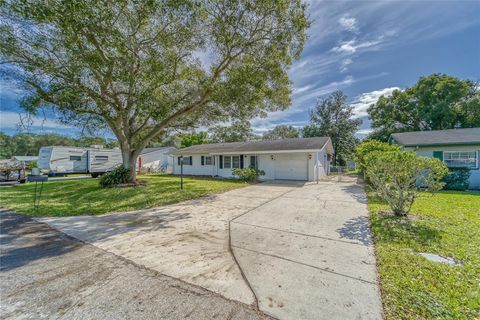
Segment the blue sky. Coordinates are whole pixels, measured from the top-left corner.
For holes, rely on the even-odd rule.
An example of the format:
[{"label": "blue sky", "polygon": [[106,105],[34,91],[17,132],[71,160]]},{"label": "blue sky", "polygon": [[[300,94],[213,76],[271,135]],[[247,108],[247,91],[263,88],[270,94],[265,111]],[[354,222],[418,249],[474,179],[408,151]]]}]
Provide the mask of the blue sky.
[{"label": "blue sky", "polygon": [[[292,105],[287,111],[272,113],[266,118],[252,120],[252,124],[258,133],[268,130],[277,124],[288,124],[299,127],[308,123],[309,111],[315,104],[316,99],[338,89],[342,90],[349,96],[349,101],[355,108],[355,116],[364,120],[359,134],[368,133],[370,129],[366,108],[383,94],[389,94],[395,89],[402,89],[413,85],[419,77],[433,73],[444,73],[465,79],[480,80],[480,1],[468,1],[464,0],[452,1],[387,1],[343,1],[332,0],[328,1],[310,1],[308,11],[313,24],[308,31],[309,37],[300,61],[296,61],[289,72],[293,85]],[[12,83],[0,80],[1,89],[0,96],[1,109],[0,118],[1,130],[10,134],[16,132],[20,109],[17,101],[22,92]],[[58,124],[53,118],[39,118],[33,119],[32,131],[56,132],[76,135],[78,131],[67,126]]]}]

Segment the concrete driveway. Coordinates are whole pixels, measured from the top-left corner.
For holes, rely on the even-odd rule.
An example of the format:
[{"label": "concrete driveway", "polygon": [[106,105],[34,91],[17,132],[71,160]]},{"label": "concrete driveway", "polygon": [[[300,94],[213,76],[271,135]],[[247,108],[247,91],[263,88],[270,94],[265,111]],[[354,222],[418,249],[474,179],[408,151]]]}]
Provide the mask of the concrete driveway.
[{"label": "concrete driveway", "polygon": [[197,200],[146,210],[105,215],[38,219],[72,236],[162,273],[202,287],[222,295],[227,298],[258,306],[260,310],[281,319],[381,319],[381,305],[376,276],[375,260],[370,236],[366,198],[362,187],[352,182],[324,182],[313,184],[275,182],[256,185]]}]

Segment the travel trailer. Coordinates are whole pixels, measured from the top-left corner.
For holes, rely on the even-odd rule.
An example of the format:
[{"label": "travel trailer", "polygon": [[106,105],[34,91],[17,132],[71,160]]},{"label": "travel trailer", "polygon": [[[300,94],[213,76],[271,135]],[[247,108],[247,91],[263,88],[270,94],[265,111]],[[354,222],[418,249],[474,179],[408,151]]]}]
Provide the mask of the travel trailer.
[{"label": "travel trailer", "polygon": [[96,148],[67,147],[59,146],[49,146],[47,147],[42,147],[40,150],[37,164],[39,169],[43,172],[51,174],[64,173],[90,173],[92,177],[96,177],[110,170],[117,165],[122,163],[122,156],[120,150]]}]

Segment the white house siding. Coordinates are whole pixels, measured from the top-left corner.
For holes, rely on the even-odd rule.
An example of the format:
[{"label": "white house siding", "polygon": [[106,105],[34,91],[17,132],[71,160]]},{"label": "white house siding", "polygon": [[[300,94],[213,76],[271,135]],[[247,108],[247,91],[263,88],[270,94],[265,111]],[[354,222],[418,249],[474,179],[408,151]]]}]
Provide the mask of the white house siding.
[{"label": "white house siding", "polygon": [[[326,152],[322,150],[318,152],[292,152],[282,153],[244,154],[244,168],[248,168],[251,164],[250,162],[251,156],[257,156],[258,169],[263,170],[266,174],[261,176],[259,180],[271,180],[283,178],[285,179],[302,180],[305,178],[310,181],[320,179],[328,174],[328,162],[326,158]],[[231,168],[220,168],[219,163],[219,155],[215,155],[215,166],[201,165],[201,155],[192,155],[192,165],[183,165],[184,174],[189,175],[218,176],[228,178],[233,176]],[[287,161],[296,160],[292,162],[297,165],[301,165],[304,160],[305,171],[297,169],[298,176],[285,174],[279,175],[278,170],[281,166],[279,161]],[[180,174],[180,167],[178,164],[178,156],[175,156],[174,163],[174,174]],[[185,157],[190,156],[185,153]],[[275,171],[277,167],[277,175]]]},{"label": "white house siding", "polygon": [[[214,166],[212,165],[201,165],[201,155],[196,154],[194,155],[184,155],[184,157],[192,156],[192,165],[183,165],[183,173],[187,175],[211,176],[215,175]],[[178,156],[175,156],[174,163],[174,174],[181,174],[181,167],[178,163]]]},{"label": "white house siding", "polygon": [[[463,145],[465,146],[458,145],[453,146],[434,146],[413,148],[411,147],[406,147],[405,150],[411,150],[415,151],[418,156],[433,157],[433,151],[457,151],[470,152],[474,151],[477,152],[477,162],[479,161],[480,153],[480,145]],[[480,163],[477,164],[477,169],[470,170],[469,188],[474,189],[480,189],[480,169],[478,169],[478,165],[480,165]]]}]

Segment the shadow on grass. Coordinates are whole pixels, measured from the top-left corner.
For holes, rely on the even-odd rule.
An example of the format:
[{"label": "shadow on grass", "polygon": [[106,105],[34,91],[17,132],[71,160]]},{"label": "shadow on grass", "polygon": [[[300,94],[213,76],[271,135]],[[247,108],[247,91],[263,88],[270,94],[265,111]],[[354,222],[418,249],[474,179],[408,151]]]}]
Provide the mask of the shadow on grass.
[{"label": "shadow on grass", "polygon": [[433,243],[441,240],[441,232],[439,230],[425,225],[420,221],[413,220],[408,217],[399,217],[387,212],[382,212],[375,214],[372,218],[372,226],[376,239],[383,242],[412,243],[416,243],[424,245]]}]

